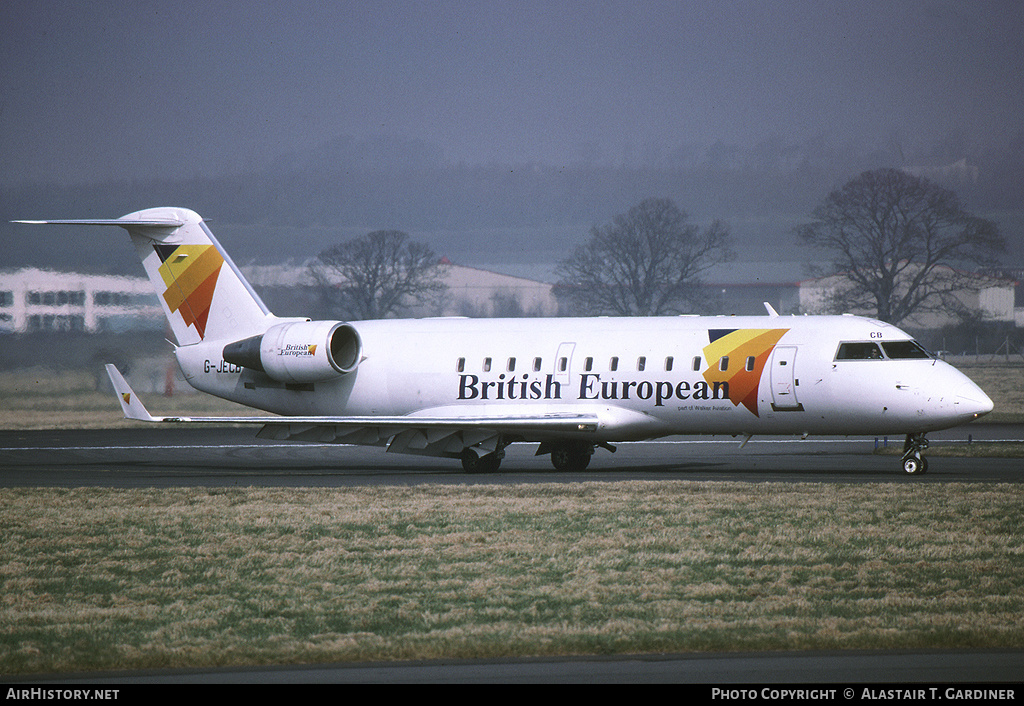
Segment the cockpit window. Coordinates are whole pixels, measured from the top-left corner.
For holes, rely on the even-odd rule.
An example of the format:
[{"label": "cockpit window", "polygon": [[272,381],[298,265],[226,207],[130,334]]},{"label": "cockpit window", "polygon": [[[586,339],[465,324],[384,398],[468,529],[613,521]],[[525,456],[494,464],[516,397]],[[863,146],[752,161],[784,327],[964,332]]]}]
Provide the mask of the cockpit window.
[{"label": "cockpit window", "polygon": [[836,355],[836,360],[860,360],[883,359],[883,355],[877,344],[873,342],[845,342],[840,344],[839,348]]},{"label": "cockpit window", "polygon": [[915,341],[911,340],[899,341],[885,342],[881,344],[886,354],[890,359],[925,359],[934,357],[928,351]]},{"label": "cockpit window", "polygon": [[912,340],[882,342],[881,350],[876,342],[841,342],[834,360],[880,360],[885,358],[895,360],[920,359],[930,359],[935,357],[918,343]]}]

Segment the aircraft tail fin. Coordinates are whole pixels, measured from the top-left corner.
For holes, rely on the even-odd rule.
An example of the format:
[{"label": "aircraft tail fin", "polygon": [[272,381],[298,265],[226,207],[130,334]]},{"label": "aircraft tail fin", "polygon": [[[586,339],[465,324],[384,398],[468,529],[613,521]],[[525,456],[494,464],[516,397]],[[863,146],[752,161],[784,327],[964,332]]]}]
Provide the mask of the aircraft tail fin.
[{"label": "aircraft tail fin", "polygon": [[201,217],[193,211],[177,208],[156,208],[137,212],[112,220],[74,220],[18,221],[24,223],[118,226],[128,231],[148,276],[156,291],[178,345],[190,345],[205,340],[237,340],[265,332],[272,315],[216,239]]}]

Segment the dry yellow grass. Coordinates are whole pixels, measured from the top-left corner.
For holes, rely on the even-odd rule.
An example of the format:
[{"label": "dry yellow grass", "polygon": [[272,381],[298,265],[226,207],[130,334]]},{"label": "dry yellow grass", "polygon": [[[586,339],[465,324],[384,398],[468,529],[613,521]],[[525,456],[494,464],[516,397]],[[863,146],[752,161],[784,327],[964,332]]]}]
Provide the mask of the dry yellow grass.
[{"label": "dry yellow grass", "polygon": [[[14,371],[0,372],[0,429],[52,429],[71,428],[96,429],[138,426],[138,422],[130,422],[125,420],[113,392],[96,391],[96,376],[86,371],[56,371],[41,367]],[[205,394],[189,393],[167,397],[157,394],[142,395],[149,411],[155,415],[215,416],[260,414],[259,411]]]},{"label": "dry yellow grass", "polygon": [[993,360],[989,362],[957,366],[987,393],[994,403],[994,411],[984,419],[988,421],[998,421],[1019,423],[1024,422],[1024,367],[1018,358],[1016,362]]},{"label": "dry yellow grass", "polygon": [[431,486],[334,489],[0,490],[0,668],[5,674],[94,669],[359,660],[730,650],[959,647],[1024,647],[1024,548],[1023,489],[1016,485],[861,485],[638,482],[499,486]]}]

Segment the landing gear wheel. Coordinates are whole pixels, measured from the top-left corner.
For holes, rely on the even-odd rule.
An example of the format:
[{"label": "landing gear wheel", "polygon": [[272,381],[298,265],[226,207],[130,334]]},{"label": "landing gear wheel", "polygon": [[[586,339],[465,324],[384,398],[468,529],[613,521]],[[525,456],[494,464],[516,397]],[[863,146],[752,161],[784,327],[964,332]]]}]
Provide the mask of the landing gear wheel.
[{"label": "landing gear wheel", "polygon": [[581,471],[586,469],[593,453],[593,447],[589,445],[564,444],[556,446],[551,450],[551,460],[555,469],[559,471]]},{"label": "landing gear wheel", "polygon": [[903,458],[903,471],[909,475],[917,475],[925,473],[927,466],[925,459],[919,456],[911,456]]},{"label": "landing gear wheel", "polygon": [[504,455],[503,451],[494,452],[480,456],[470,448],[465,448],[461,455],[461,460],[464,471],[468,473],[478,474],[481,473],[494,473],[499,469],[501,461]]},{"label": "landing gear wheel", "polygon": [[904,454],[902,460],[902,464],[904,472],[909,475],[920,475],[926,473],[928,466],[927,459],[922,456],[921,452],[928,448],[929,444],[924,434],[908,434],[904,446]]}]

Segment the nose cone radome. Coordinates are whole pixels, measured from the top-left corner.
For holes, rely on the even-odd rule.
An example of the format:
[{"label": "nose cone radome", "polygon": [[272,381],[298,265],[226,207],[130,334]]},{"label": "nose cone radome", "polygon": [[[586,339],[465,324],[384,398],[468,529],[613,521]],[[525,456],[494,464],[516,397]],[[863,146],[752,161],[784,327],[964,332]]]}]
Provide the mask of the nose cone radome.
[{"label": "nose cone radome", "polygon": [[958,414],[971,418],[978,418],[992,411],[994,406],[992,401],[983,390],[971,381],[966,381],[957,391],[954,402],[956,406]]}]

